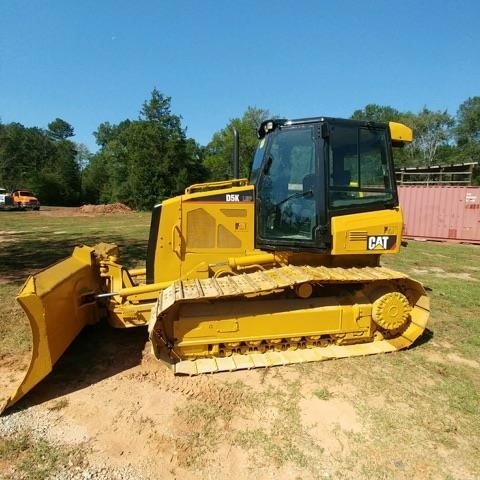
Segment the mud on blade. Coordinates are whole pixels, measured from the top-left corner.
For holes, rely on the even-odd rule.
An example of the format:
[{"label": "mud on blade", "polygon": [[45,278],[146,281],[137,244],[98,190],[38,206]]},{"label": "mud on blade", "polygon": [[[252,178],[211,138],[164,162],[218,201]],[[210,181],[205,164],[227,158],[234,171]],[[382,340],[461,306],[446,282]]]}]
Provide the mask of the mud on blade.
[{"label": "mud on blade", "polygon": [[87,247],[77,247],[73,252],[72,256],[34,275],[30,276],[19,292],[17,300],[24,310],[29,320],[32,336],[32,349],[29,367],[23,379],[16,389],[10,393],[5,403],[0,406],[0,412],[15,403],[52,371],[53,366],[85,325],[97,322],[99,314],[94,295],[99,289],[100,281],[93,257],[93,248]]}]

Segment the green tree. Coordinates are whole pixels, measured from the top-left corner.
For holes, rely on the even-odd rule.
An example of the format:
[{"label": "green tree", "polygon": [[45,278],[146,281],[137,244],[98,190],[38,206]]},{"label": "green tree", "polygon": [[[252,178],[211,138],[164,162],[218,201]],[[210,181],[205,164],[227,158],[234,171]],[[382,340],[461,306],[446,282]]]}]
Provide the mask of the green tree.
[{"label": "green tree", "polygon": [[452,137],[452,128],[454,125],[454,118],[446,111],[432,111],[425,107],[416,115],[409,113],[403,115],[403,121],[413,129],[414,135],[414,139],[411,145],[407,147],[410,157],[416,159],[417,165],[429,166],[437,163],[437,154],[440,149],[448,144]]},{"label": "green tree", "polygon": [[74,136],[74,128],[67,122],[60,118],[56,118],[55,120],[48,124],[48,131],[51,136],[55,139],[64,140],[73,136]]},{"label": "green tree", "polygon": [[453,117],[449,115],[447,111],[432,111],[425,107],[417,114],[410,112],[401,112],[390,106],[382,106],[375,104],[370,104],[362,109],[354,111],[351,118],[362,120],[369,120],[387,123],[392,120],[403,123],[413,129],[413,142],[402,149],[395,149],[394,154],[396,166],[428,166],[451,157],[454,153],[454,149],[451,144],[454,121]]},{"label": "green tree", "polygon": [[54,154],[55,146],[48,136],[40,128],[26,128],[19,123],[11,123],[6,125],[2,125],[0,129],[0,182],[4,187],[9,189],[20,188],[26,188],[35,189],[39,177],[48,159]]},{"label": "green tree", "polygon": [[92,157],[92,153],[91,153],[86,145],[80,143],[76,143],[75,146],[76,153],[75,157],[75,161],[79,168],[80,172],[84,171],[90,162]]},{"label": "green tree", "polygon": [[107,146],[108,142],[114,138],[117,132],[118,126],[111,125],[109,122],[104,122],[99,125],[97,129],[93,134],[96,140],[96,143],[102,148]]},{"label": "green tree", "polygon": [[[149,100],[143,103],[138,120],[126,120],[117,125],[102,123],[94,134],[101,149],[93,158],[84,173],[84,190],[86,198],[105,202],[119,201],[137,209],[149,209],[156,203],[168,197],[182,192],[189,184],[204,180],[205,175],[202,163],[201,148],[192,140],[187,138],[184,130],[181,126],[181,117],[172,114],[170,108],[170,99],[154,89]],[[101,178],[101,185],[96,180]]]},{"label": "green tree", "polygon": [[226,127],[213,135],[212,139],[205,149],[205,158],[204,163],[208,172],[208,176],[210,180],[223,180],[232,177],[233,137],[233,128],[236,128],[239,134],[240,142],[240,177],[248,177],[250,173],[251,164],[255,151],[257,143],[257,131],[262,121],[267,120],[270,116],[269,111],[253,107],[248,107],[242,118],[235,118],[229,121]]},{"label": "green tree", "polygon": [[388,106],[381,106],[377,104],[368,104],[362,109],[355,110],[351,117],[353,119],[359,120],[363,120],[387,123],[390,121],[399,121],[402,115],[399,111],[392,107]]},{"label": "green tree", "polygon": [[460,105],[457,112],[456,121],[455,135],[458,148],[458,159],[465,162],[478,161],[480,157],[480,96],[476,96],[469,98]]},{"label": "green tree", "polygon": [[32,190],[39,196],[42,203],[49,205],[77,205],[80,199],[81,187],[79,169],[76,159],[76,145],[69,140],[57,137],[53,138],[51,133],[38,128],[26,128],[17,122],[6,125],[1,125],[0,132],[0,183],[7,189],[22,188],[27,188]]},{"label": "green tree", "polygon": [[104,203],[108,203],[112,197],[111,186],[111,172],[109,168],[108,159],[103,151],[91,156],[89,163],[82,171],[82,201],[85,203],[95,204]]},{"label": "green tree", "polygon": [[173,115],[171,112],[171,97],[165,96],[154,87],[149,100],[143,103],[140,113],[140,120],[143,120],[159,124],[169,130],[171,134],[175,132],[181,136],[184,133],[181,128],[181,116]]}]

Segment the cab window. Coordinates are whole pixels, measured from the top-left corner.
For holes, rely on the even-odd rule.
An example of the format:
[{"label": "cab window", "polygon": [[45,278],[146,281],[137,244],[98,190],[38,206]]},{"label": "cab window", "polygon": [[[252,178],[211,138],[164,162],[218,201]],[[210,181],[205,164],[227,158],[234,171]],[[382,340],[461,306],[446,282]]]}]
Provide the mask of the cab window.
[{"label": "cab window", "polygon": [[270,139],[263,160],[263,165],[258,184],[258,196],[260,203],[258,222],[260,236],[265,239],[282,240],[313,239],[313,232],[316,225],[316,211],[315,190],[317,189],[315,163],[315,145],[312,126],[304,126],[279,129]]},{"label": "cab window", "polygon": [[366,128],[362,127],[358,128],[335,126],[332,130],[327,146],[328,150],[329,200],[329,206],[334,209],[356,207],[378,203],[383,205],[394,200],[393,176],[389,166],[386,131],[384,129]]}]

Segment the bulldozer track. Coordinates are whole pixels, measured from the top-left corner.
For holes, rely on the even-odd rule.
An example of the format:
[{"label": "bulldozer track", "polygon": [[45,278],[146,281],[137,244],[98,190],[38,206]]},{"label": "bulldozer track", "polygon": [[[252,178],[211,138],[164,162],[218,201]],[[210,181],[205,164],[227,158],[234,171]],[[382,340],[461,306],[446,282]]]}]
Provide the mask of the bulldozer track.
[{"label": "bulldozer track", "polygon": [[383,267],[343,268],[339,267],[331,268],[327,267],[293,266],[288,266],[238,275],[233,275],[216,278],[184,280],[175,281],[171,286],[161,292],[157,303],[156,312],[157,317],[168,310],[173,304],[182,302],[242,296],[267,294],[272,292],[307,283],[331,284],[338,283],[361,283],[381,280],[408,279],[408,275]]},{"label": "bulldozer track", "polygon": [[429,302],[420,283],[409,278],[406,274],[383,267],[370,267],[356,268],[296,266],[292,265],[273,269],[216,278],[185,280],[176,282],[160,293],[156,306],[152,309],[151,330],[158,318],[166,314],[176,304],[234,297],[266,295],[287,289],[295,288],[304,284],[367,284],[380,281],[401,281],[417,292],[416,299],[411,302],[410,320],[405,328],[392,338],[380,338],[372,342],[344,345],[309,346],[308,348],[295,348],[279,351],[237,353],[227,356],[178,361],[173,367],[176,375],[192,375],[294,364],[320,361],[332,359],[392,352],[408,347],[423,333],[428,319]]}]

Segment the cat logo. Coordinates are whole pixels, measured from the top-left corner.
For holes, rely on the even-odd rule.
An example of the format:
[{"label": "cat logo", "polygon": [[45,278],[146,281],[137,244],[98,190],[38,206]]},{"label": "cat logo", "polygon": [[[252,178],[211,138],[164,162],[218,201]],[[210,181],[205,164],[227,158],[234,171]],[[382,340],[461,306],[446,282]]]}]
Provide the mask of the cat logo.
[{"label": "cat logo", "polygon": [[393,235],[384,235],[382,236],[367,236],[367,250],[389,250],[395,248],[397,236]]}]

